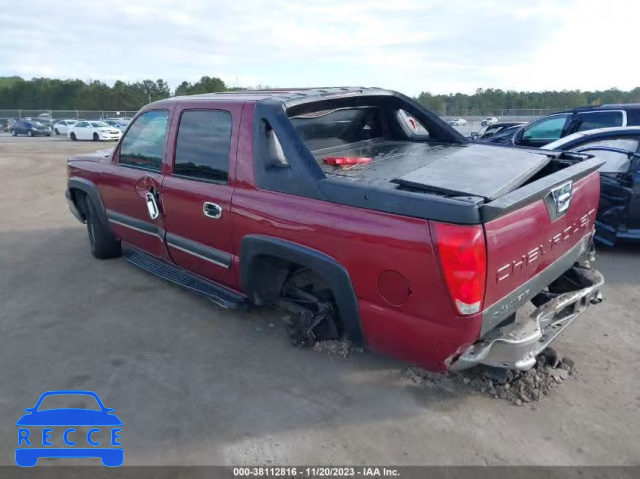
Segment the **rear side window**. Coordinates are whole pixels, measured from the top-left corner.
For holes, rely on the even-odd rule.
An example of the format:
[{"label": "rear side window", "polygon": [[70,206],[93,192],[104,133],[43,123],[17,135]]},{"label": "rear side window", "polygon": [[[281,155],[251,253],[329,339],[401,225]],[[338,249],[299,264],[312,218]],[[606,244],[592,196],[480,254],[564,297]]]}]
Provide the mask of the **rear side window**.
[{"label": "rear side window", "polygon": [[576,116],[576,124],[575,131],[578,132],[601,128],[614,127],[623,126],[623,113],[619,111],[604,111],[600,112],[588,112],[578,113]]},{"label": "rear side window", "polygon": [[332,110],[315,112],[292,117],[291,121],[297,131],[312,151],[325,148],[378,138],[383,136],[383,129],[380,111],[378,107],[351,107]]},{"label": "rear side window", "polygon": [[627,125],[630,126],[640,126],[640,108],[632,108],[626,111],[627,115]]},{"label": "rear side window", "polygon": [[143,114],[137,118],[121,142],[119,163],[122,165],[151,170],[156,171],[160,171],[165,147],[165,139],[168,121],[168,113],[165,109],[158,111],[150,111]]},{"label": "rear side window", "polygon": [[228,181],[229,162],[232,128],[232,117],[229,112],[217,110],[193,110],[184,112],[181,117],[178,131],[174,170],[174,175],[188,177],[196,179],[224,182]]}]

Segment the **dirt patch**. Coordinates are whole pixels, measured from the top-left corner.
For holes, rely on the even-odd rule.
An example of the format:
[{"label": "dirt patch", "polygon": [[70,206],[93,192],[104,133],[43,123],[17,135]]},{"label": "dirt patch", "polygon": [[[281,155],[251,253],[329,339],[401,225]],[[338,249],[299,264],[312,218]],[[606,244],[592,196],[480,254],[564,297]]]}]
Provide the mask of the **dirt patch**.
[{"label": "dirt patch", "polygon": [[456,386],[470,388],[489,395],[497,399],[503,399],[519,406],[538,401],[548,394],[557,385],[577,374],[576,368],[573,360],[567,357],[560,357],[555,350],[548,348],[538,357],[535,366],[526,371],[509,371],[501,377],[497,377],[496,371],[480,367],[463,372],[444,374],[435,373],[416,367],[406,368],[403,372],[403,376],[418,385],[432,389],[451,393],[455,391]]},{"label": "dirt patch", "polygon": [[356,346],[346,339],[342,339],[340,340],[335,340],[319,341],[315,342],[311,349],[316,352],[345,357],[348,357],[349,355],[363,353],[364,349]]}]

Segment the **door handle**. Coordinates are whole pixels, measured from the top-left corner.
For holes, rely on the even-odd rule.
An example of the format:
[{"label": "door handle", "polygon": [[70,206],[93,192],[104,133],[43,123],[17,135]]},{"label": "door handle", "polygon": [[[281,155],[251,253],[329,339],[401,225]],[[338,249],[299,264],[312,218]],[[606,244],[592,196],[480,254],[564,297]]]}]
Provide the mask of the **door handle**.
[{"label": "door handle", "polygon": [[205,216],[215,219],[221,218],[222,214],[222,207],[217,204],[210,202],[205,202],[203,205],[203,212]]},{"label": "door handle", "polygon": [[145,196],[146,205],[150,218],[153,220],[157,219],[159,215],[159,209],[157,204],[155,195],[151,192],[147,192]]}]

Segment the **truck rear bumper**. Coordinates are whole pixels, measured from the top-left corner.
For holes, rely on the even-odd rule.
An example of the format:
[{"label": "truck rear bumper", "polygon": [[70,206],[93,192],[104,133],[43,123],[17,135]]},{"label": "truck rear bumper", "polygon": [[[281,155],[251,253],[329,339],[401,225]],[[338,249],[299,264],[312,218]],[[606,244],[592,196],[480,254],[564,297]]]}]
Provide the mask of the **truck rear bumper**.
[{"label": "truck rear bumper", "polygon": [[575,267],[569,270],[570,275],[569,282],[576,285],[576,289],[556,295],[541,305],[528,317],[518,319],[513,323],[493,330],[471,346],[449,365],[449,370],[462,370],[481,364],[496,367],[520,370],[527,370],[535,364],[536,357],[590,305],[601,301],[600,289],[604,283],[604,278],[597,270]]}]

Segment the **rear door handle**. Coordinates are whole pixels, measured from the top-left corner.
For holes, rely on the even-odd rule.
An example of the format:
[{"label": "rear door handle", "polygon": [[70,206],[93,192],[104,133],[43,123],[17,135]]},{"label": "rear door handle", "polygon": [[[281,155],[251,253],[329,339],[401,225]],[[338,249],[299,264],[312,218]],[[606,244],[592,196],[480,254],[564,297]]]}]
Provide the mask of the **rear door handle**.
[{"label": "rear door handle", "polygon": [[205,216],[215,219],[221,218],[222,214],[222,207],[217,204],[210,202],[205,202],[203,205],[203,212]]}]

